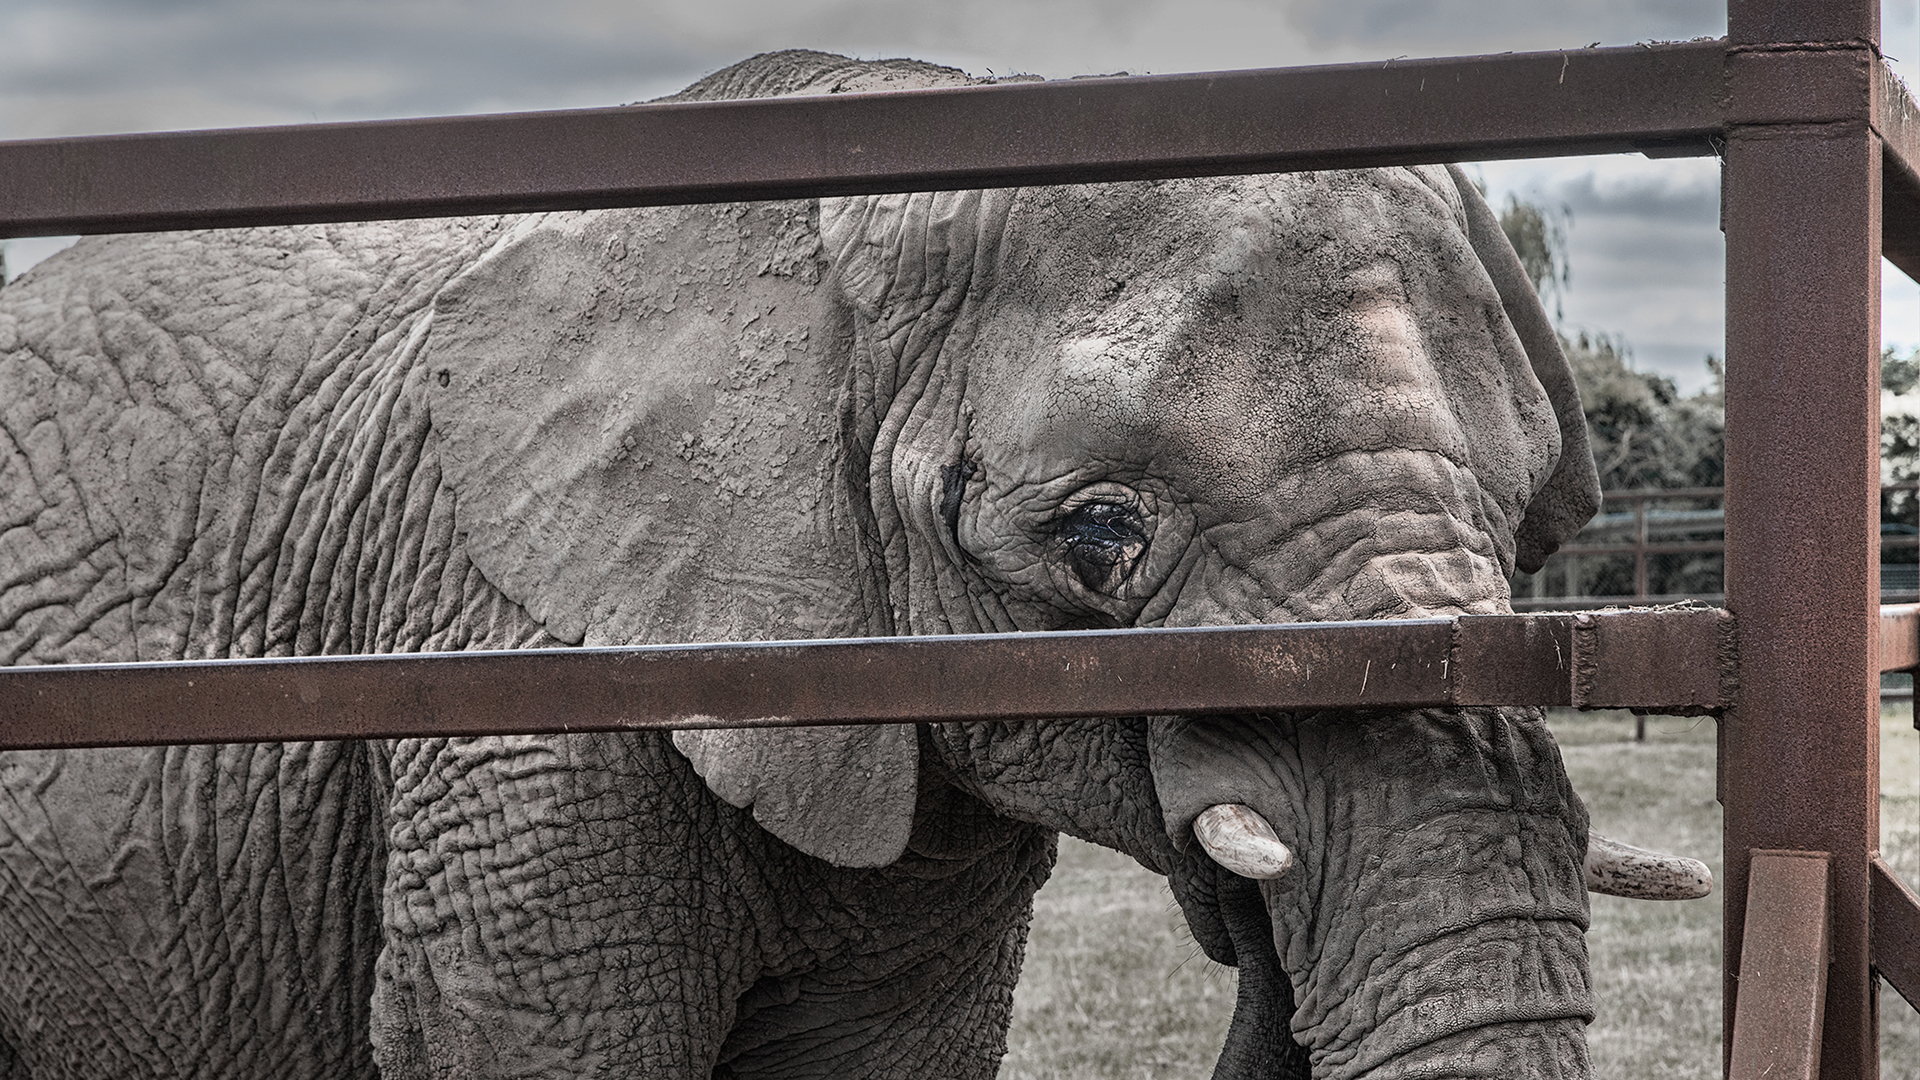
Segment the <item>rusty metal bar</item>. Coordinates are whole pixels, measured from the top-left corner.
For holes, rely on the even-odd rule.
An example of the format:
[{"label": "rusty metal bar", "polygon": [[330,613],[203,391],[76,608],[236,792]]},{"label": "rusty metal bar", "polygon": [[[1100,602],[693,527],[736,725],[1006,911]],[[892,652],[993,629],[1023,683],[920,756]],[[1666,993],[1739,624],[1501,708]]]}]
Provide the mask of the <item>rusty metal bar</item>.
[{"label": "rusty metal bar", "polygon": [[847,94],[536,113],[9,142],[0,145],[0,236],[132,231],[665,204],[1260,172],[1641,150],[1664,155],[1708,154],[1721,126],[1723,45],[1700,43],[1129,78],[1101,78],[873,94]]},{"label": "rusty metal bar", "polygon": [[1880,858],[1871,862],[1872,943],[1871,960],[1874,968],[1911,1005],[1920,1009],[1920,898]]},{"label": "rusty metal bar", "polygon": [[[1656,488],[1610,489],[1602,492],[1603,502],[1630,501],[1649,501],[1687,498],[1698,499],[1721,499],[1724,494],[1724,487],[1694,487],[1690,488]],[[1920,482],[1908,482],[1913,485]]]},{"label": "rusty metal bar", "polygon": [[1733,616],[1720,609],[1693,607],[1665,610],[1623,610],[1574,613],[1571,617],[1573,636],[1573,684],[1571,704],[1581,709],[1628,708],[1676,714],[1703,714],[1721,709],[1738,663]]},{"label": "rusty metal bar", "polygon": [[1882,63],[1875,79],[1877,129],[1883,141],[1883,256],[1913,279],[1920,280],[1920,110],[1893,72]]},{"label": "rusty metal bar", "polygon": [[1824,852],[1754,850],[1751,855],[1744,919],[1744,944],[1740,965],[1742,990],[1730,1033],[1729,1080],[1811,1080],[1822,1075],[1822,1035],[1828,978],[1829,854]]},{"label": "rusty metal bar", "polygon": [[1253,627],[1105,631],[443,654],[0,668],[0,749],[740,726],[775,726],[1121,716],[1340,707],[1394,708],[1497,704],[1577,705],[1697,713],[1721,708],[1723,659],[1730,655],[1731,618],[1715,608],[1580,615],[1492,616]]},{"label": "rusty metal bar", "polygon": [[1831,852],[1830,952],[1817,1074],[1829,1080],[1871,1080],[1878,1075],[1875,983],[1868,960],[1868,864],[1878,846],[1878,616],[1880,143],[1872,124],[1878,0],[1730,0],[1728,121],[1723,193],[1727,270],[1726,574],[1728,605],[1740,619],[1740,671],[1733,707],[1720,727],[1726,864],[1724,941],[1729,1062],[1747,1037],[1737,1023],[1755,986],[1767,993],[1767,975],[1743,967],[1760,947],[1747,948],[1748,909],[1765,898],[1748,892],[1752,849]]},{"label": "rusty metal bar", "polygon": [[1830,51],[1801,49],[1796,42],[1783,46],[1735,39],[1728,73],[1745,83],[1744,103],[1728,116],[1731,123],[1812,123],[1845,122],[1859,118],[1852,102],[1863,97],[1871,101],[1868,115],[1882,140],[1884,199],[1882,226],[1882,255],[1910,277],[1920,280],[1920,109],[1892,70],[1869,50],[1867,38],[1858,38],[1851,50]]}]

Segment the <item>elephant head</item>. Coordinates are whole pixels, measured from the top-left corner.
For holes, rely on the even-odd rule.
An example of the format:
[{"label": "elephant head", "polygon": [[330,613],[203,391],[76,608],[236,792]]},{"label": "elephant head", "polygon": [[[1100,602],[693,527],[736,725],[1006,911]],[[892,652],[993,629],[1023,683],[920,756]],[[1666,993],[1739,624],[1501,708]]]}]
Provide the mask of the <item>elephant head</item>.
[{"label": "elephant head", "polygon": [[[1551,329],[1487,206],[1458,170],[1433,167],[851,198],[530,218],[441,296],[417,347],[445,470],[473,565],[560,640],[577,643],[1209,625],[1505,612],[1513,569],[1533,569],[1597,509],[1598,490],[1576,394]],[[1585,1076],[1587,820],[1538,714],[1518,709],[1384,714],[1341,713],[677,734],[675,742],[713,791],[797,849],[844,867],[887,867],[906,851],[928,782],[959,788],[1004,815],[1121,849],[1167,877],[1208,955],[1243,970],[1222,1076]],[[792,53],[758,58],[695,86],[685,97],[867,90],[961,82],[944,69]]]}]

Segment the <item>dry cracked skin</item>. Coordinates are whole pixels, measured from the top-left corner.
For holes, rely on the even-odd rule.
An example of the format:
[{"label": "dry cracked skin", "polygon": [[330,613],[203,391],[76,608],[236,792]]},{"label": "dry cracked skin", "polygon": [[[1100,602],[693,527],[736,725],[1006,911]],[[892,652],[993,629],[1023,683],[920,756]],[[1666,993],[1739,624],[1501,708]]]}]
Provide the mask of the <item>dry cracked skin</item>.
[{"label": "dry cracked skin", "polygon": [[[1470,183],[1437,167],[88,239],[0,292],[0,656],[20,664],[1377,618],[1507,610],[1506,575],[1540,560],[1592,513],[1598,490],[1566,364],[1511,251]],[[1539,716],[1522,709],[465,739],[0,754],[0,1076],[150,1075],[815,1077],[992,1075],[1001,1055],[1032,902],[1062,831],[1121,850],[1169,878],[1201,947],[1243,973],[1219,1076],[1585,1077],[1585,816]],[[795,52],[761,56],[695,85],[681,99],[916,88],[971,81],[950,69]],[[1209,858],[1191,824],[1214,806],[1248,807],[1293,862],[1259,883]]]}]

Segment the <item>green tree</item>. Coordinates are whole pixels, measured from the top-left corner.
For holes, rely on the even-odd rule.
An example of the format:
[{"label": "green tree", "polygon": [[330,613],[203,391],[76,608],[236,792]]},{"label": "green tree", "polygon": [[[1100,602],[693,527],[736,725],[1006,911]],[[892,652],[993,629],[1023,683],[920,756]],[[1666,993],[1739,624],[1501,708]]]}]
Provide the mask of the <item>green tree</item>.
[{"label": "green tree", "polygon": [[1563,205],[1556,213],[1509,193],[1499,217],[1500,226],[1519,256],[1522,265],[1543,301],[1550,295],[1554,298],[1556,320],[1563,314],[1560,302],[1570,282],[1570,268],[1566,254],[1566,230],[1571,222],[1571,209]]},{"label": "green tree", "polygon": [[[1635,370],[1624,341],[1607,335],[1582,332],[1560,338],[1582,399],[1596,464],[1604,490],[1713,487],[1724,485],[1725,373],[1721,360],[1709,354],[1710,387],[1683,397],[1669,377]],[[1881,385],[1886,392],[1881,425],[1882,480],[1886,483],[1920,481],[1920,349],[1903,356],[1888,348],[1881,359]],[[1499,220],[1539,293],[1559,299],[1570,281],[1565,229],[1571,217],[1510,196]],[[1656,556],[1650,564],[1650,590],[1656,593],[1715,592],[1721,589],[1719,556]],[[1612,557],[1587,559],[1576,569],[1574,590],[1591,595],[1612,595],[1630,589],[1631,561]],[[1889,536],[1920,524],[1920,492],[1892,491],[1881,494],[1881,517]],[[1913,563],[1920,558],[1920,548],[1889,545],[1882,556],[1885,563]],[[1659,504],[1662,509],[1684,510],[1717,506],[1715,501],[1671,500]],[[1565,565],[1545,571],[1556,592],[1565,586]]]},{"label": "green tree", "polygon": [[[1716,357],[1705,358],[1713,381],[1707,389],[1683,397],[1670,377],[1634,370],[1626,343],[1617,337],[1583,331],[1560,339],[1581,397],[1595,461],[1604,490],[1715,487],[1724,483],[1724,371]],[[1499,220],[1537,291],[1558,301],[1571,281],[1565,234],[1570,217],[1509,196]],[[1523,576],[1515,581],[1515,596],[1544,589],[1555,594],[1594,595],[1632,594],[1635,568],[1630,556],[1558,559],[1535,580]],[[1717,553],[1650,556],[1647,581],[1652,594],[1711,593],[1721,591],[1721,561]],[[1666,539],[1708,539],[1718,535],[1717,499],[1680,499],[1657,503],[1658,511],[1707,512],[1712,521],[1684,524],[1669,515],[1660,528],[1682,530]],[[1593,542],[1615,543],[1631,537],[1630,508],[1611,504],[1612,516],[1598,519]]]},{"label": "green tree", "polygon": [[1580,391],[1594,456],[1604,489],[1711,487],[1724,483],[1724,368],[1715,356],[1705,360],[1714,379],[1711,387],[1683,397],[1669,377],[1632,369],[1627,352],[1619,341],[1583,332],[1561,341]]},{"label": "green tree", "polygon": [[[1890,483],[1920,480],[1920,349],[1902,358],[1890,348],[1883,350],[1881,362],[1881,384],[1884,391],[1880,438],[1882,483]],[[1881,516],[1883,523],[1912,526],[1920,519],[1920,506],[1914,491],[1888,491],[1881,494]],[[1920,555],[1914,548],[1890,547],[1883,553],[1883,562],[1913,563]]]}]

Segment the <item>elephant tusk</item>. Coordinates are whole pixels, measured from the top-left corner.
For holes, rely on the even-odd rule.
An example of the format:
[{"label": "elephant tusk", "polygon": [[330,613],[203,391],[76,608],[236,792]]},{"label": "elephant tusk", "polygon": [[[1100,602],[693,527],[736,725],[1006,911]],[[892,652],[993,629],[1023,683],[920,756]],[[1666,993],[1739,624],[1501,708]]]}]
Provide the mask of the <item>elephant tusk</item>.
[{"label": "elephant tusk", "polygon": [[1219,804],[1206,809],[1193,822],[1194,835],[1209,856],[1218,864],[1236,874],[1250,879],[1269,880],[1282,877],[1294,863],[1293,853],[1281,842],[1268,822],[1250,807],[1240,804]]},{"label": "elephant tusk", "polygon": [[1590,833],[1584,869],[1585,883],[1591,892],[1634,899],[1657,900],[1681,900],[1705,897],[1713,890],[1711,871],[1701,861],[1637,848]]}]

